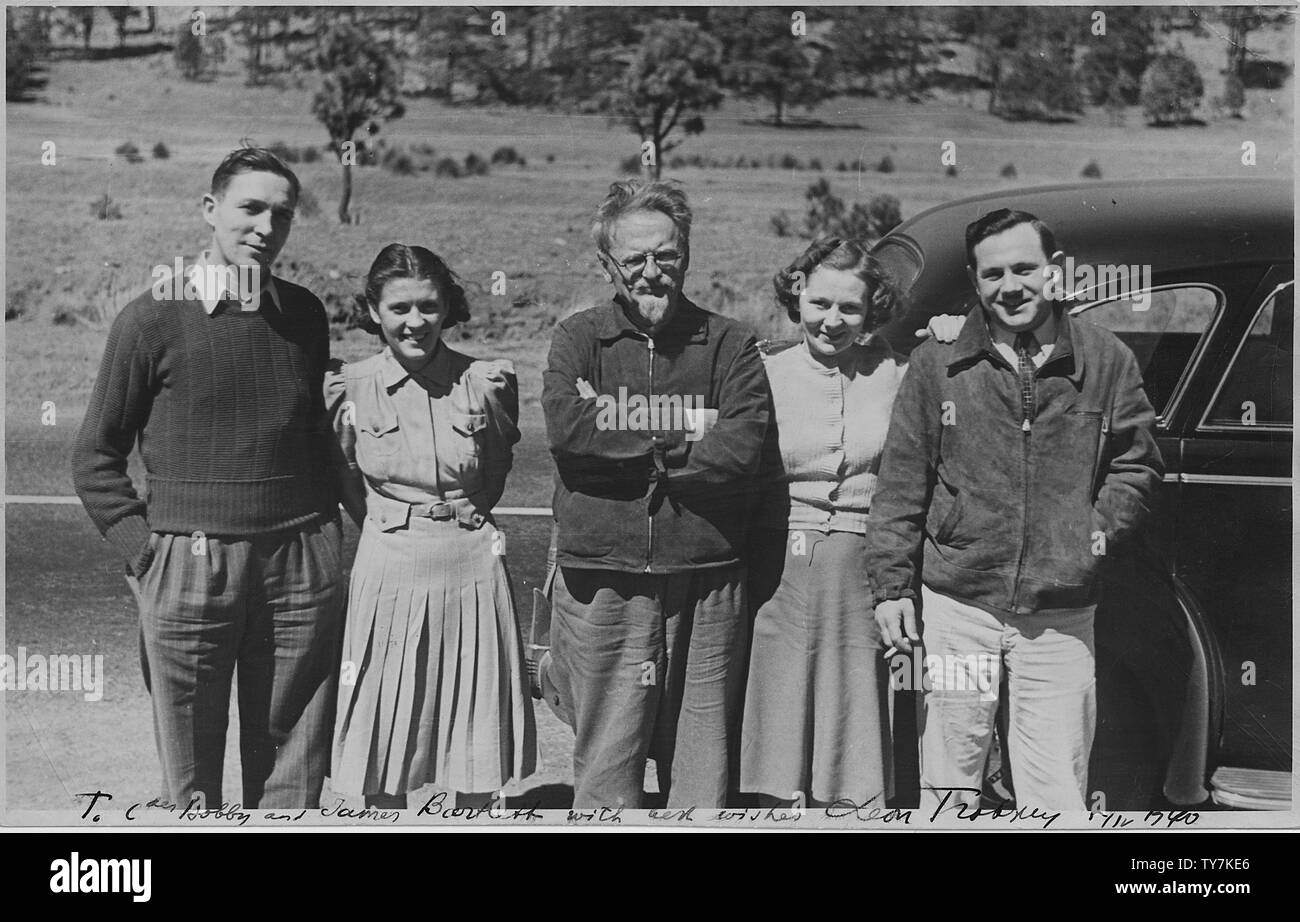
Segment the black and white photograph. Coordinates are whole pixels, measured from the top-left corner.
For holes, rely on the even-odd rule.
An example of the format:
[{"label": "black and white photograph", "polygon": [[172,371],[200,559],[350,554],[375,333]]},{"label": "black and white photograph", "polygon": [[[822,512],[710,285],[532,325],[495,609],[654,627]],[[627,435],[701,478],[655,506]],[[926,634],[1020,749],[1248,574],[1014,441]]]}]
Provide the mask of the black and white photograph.
[{"label": "black and white photograph", "polygon": [[[1294,829],[1293,461],[1296,6],[1242,5],[62,5],[6,3],[3,733],[2,825],[70,829],[242,829],[1107,830]],[[1133,869],[1165,885],[1235,887],[1232,866]],[[82,882],[75,853],[49,889]]]}]

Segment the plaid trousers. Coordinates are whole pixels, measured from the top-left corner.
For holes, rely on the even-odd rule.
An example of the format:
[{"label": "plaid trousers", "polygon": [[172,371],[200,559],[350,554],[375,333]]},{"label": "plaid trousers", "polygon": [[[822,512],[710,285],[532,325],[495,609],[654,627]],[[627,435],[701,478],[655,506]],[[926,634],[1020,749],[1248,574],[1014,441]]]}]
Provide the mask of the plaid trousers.
[{"label": "plaid trousers", "polygon": [[196,798],[213,809],[222,803],[223,766],[232,681],[237,665],[243,805],[250,808],[316,808],[328,769],[343,619],[340,522],[337,517],[283,531],[242,537],[154,534],[155,557],[138,581],[145,679],[152,698],[155,734],[167,798],[183,806]]}]

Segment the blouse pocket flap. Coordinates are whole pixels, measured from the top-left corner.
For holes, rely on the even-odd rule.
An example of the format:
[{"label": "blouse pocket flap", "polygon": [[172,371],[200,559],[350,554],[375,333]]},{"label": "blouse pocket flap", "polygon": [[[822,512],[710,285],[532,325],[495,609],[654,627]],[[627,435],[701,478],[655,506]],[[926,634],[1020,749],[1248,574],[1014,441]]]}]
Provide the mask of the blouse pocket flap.
[{"label": "blouse pocket flap", "polygon": [[358,428],[362,431],[374,437],[379,437],[398,430],[398,422],[395,416],[392,417],[374,418],[362,421]]},{"label": "blouse pocket flap", "polygon": [[452,418],[452,425],[454,430],[465,437],[473,437],[487,427],[487,418],[485,413],[469,413],[467,414],[455,414]]}]

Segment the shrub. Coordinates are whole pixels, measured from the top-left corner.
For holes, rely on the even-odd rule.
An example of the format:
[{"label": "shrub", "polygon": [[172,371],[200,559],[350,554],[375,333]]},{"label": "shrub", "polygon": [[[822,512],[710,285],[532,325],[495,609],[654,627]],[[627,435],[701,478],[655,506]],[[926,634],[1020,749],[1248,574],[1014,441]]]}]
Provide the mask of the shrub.
[{"label": "shrub", "polygon": [[546,156],[546,163],[550,164],[555,162],[555,155],[552,153],[548,153]]},{"label": "shrub", "polygon": [[30,98],[30,91],[45,85],[45,78],[39,74],[43,67],[42,62],[49,50],[49,29],[43,13],[37,11],[16,23],[9,21],[11,10],[6,10],[6,100],[19,101]]},{"label": "shrub", "polygon": [[165,143],[160,140],[152,147],[152,155],[154,159],[168,159],[170,156],[170,152]]},{"label": "shrub", "polygon": [[193,34],[188,20],[177,26],[173,55],[174,61],[183,78],[189,80],[198,79],[206,64],[202,38]]},{"label": "shrub", "polygon": [[885,154],[879,162],[876,168],[877,171],[883,173],[891,173],[895,171],[895,167],[894,162],[889,154]]},{"label": "shrub", "polygon": [[1042,53],[1040,49],[1027,47],[1010,54],[1004,62],[1000,78],[997,82],[990,112],[1008,120],[1033,120],[1054,121],[1069,118],[1082,112],[1083,97],[1075,67],[1063,62],[1055,55]]},{"label": "shrub", "polygon": [[309,145],[302,148],[301,153],[302,162],[307,163],[314,163],[320,158],[321,152],[319,148],[313,145]]},{"label": "shrub", "polygon": [[1009,162],[1002,167],[999,174],[1004,178],[1011,179],[1015,179],[1017,176],[1017,170],[1013,163]]},{"label": "shrub", "polygon": [[106,192],[90,203],[90,212],[99,220],[122,220],[122,214],[119,206]]},{"label": "shrub", "polygon": [[115,149],[115,155],[123,157],[129,163],[135,164],[143,161],[143,157],[140,154],[139,150],[134,143],[130,141],[126,141]]},{"label": "shrub", "polygon": [[816,238],[824,235],[841,233],[845,208],[844,201],[831,193],[829,183],[825,178],[821,179],[809,186],[805,193],[805,199],[808,205],[805,217],[805,236]]},{"label": "shrub", "polygon": [[321,210],[317,198],[311,190],[305,187],[301,187],[296,205],[296,217],[311,219],[317,217]]},{"label": "shrub", "polygon": [[620,173],[633,175],[641,173],[641,160],[639,154],[633,154],[622,159],[619,163],[618,168]]},{"label": "shrub", "polygon": [[844,172],[848,171],[848,165],[843,161],[839,161],[835,169],[840,172]]},{"label": "shrub", "polygon": [[780,158],[779,165],[781,169],[792,170],[804,170],[804,164],[798,158],[791,154],[787,153]]},{"label": "shrub", "polygon": [[278,140],[269,145],[268,149],[286,163],[297,163],[301,159],[299,150],[286,144],[285,142]]},{"label": "shrub", "polygon": [[1102,177],[1102,172],[1096,160],[1090,160],[1082,170],[1080,175],[1084,178],[1099,179]]},{"label": "shrub", "polygon": [[386,154],[381,163],[384,168],[397,175],[413,175],[416,171],[415,163],[407,152],[390,150]]},{"label": "shrub", "polygon": [[867,207],[872,235],[876,237],[882,237],[897,226],[902,223],[901,208],[899,200],[891,194],[883,193],[872,196]]},{"label": "shrub", "polygon": [[949,177],[956,177],[958,174],[958,168],[954,165],[949,165],[945,171],[945,175]]},{"label": "shrub", "polygon": [[823,165],[819,158],[811,158],[808,164],[809,170],[822,171],[823,169]]},{"label": "shrub", "polygon": [[488,162],[477,154],[472,152],[466,156],[464,163],[464,174],[467,176],[479,176],[488,175],[490,168]]},{"label": "shrub", "polygon": [[444,157],[439,159],[435,166],[435,175],[439,177],[455,178],[459,178],[462,174],[460,163],[456,160],[450,157]]},{"label": "shrub", "polygon": [[492,165],[512,165],[520,162],[522,158],[519,155],[516,149],[512,146],[500,146],[492,153],[490,161]]},{"label": "shrub", "polygon": [[787,212],[783,210],[770,217],[770,224],[777,237],[787,237],[792,235],[793,229],[793,223],[791,218]]},{"label": "shrub", "polygon": [[[855,203],[846,210],[845,202],[832,193],[828,181],[823,178],[808,187],[804,198],[810,203],[805,218],[804,236],[813,238],[829,235],[845,237],[869,244],[883,236],[902,222],[899,199],[889,194],[877,194],[872,196],[867,204]],[[771,219],[774,230],[781,236],[778,220],[785,212]]]},{"label": "shrub", "polygon": [[1245,87],[1257,89],[1282,89],[1293,68],[1289,62],[1257,56],[1253,54],[1241,63],[1240,76]]},{"label": "shrub", "polygon": [[1204,92],[1203,83],[1195,64],[1188,58],[1176,52],[1159,55],[1147,69],[1142,78],[1141,103],[1147,119],[1155,125],[1167,125],[1183,123],[1190,119]]}]

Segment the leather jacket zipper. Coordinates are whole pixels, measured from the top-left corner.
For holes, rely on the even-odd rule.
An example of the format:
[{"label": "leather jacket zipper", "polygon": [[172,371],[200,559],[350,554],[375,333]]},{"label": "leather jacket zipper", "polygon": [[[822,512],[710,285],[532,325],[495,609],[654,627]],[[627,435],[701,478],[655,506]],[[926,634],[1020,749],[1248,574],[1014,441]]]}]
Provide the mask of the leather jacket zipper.
[{"label": "leather jacket zipper", "polygon": [[[647,400],[649,405],[653,407],[654,375],[654,366],[655,344],[652,336],[647,335],[648,361],[648,389]],[[644,572],[651,573],[653,537],[653,514],[652,509],[653,499],[652,495],[651,505],[647,507],[647,532],[646,561]]]},{"label": "leather jacket zipper", "polygon": [[[1022,482],[1023,486],[1022,507],[1022,540],[1018,559],[1011,603],[1012,611],[1016,610],[1019,597],[1022,572],[1028,544],[1028,526],[1030,519],[1030,474],[1032,422],[1027,408],[1022,406]],[[1036,393],[1037,368],[1034,374],[1034,388]],[[1037,394],[1032,401],[1036,404]]]}]

